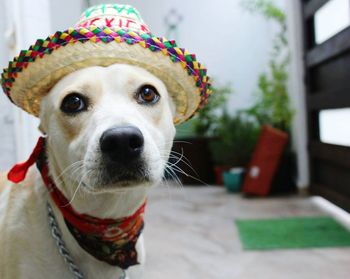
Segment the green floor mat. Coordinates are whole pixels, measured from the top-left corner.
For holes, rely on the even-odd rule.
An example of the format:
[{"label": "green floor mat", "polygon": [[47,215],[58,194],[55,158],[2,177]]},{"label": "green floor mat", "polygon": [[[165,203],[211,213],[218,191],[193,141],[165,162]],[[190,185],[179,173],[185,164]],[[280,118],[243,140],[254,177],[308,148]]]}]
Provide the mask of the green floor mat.
[{"label": "green floor mat", "polygon": [[271,219],[249,220],[235,220],[238,229],[243,248],[247,250],[259,250],[282,249],[329,247],[341,247],[350,246],[350,232],[336,222],[333,218],[327,217],[302,217],[298,218],[287,218]]}]

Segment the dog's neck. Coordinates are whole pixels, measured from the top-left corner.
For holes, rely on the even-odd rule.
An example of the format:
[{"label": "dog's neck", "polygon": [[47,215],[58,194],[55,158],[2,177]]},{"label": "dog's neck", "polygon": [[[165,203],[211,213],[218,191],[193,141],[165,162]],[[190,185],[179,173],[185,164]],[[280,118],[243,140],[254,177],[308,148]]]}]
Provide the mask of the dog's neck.
[{"label": "dog's neck", "polygon": [[142,188],[134,190],[130,190],[126,192],[115,193],[91,194],[86,194],[78,195],[72,200],[71,204],[74,209],[79,212],[82,213],[99,218],[106,219],[108,218],[117,219],[129,216],[139,208],[144,202],[146,198],[146,190]]}]

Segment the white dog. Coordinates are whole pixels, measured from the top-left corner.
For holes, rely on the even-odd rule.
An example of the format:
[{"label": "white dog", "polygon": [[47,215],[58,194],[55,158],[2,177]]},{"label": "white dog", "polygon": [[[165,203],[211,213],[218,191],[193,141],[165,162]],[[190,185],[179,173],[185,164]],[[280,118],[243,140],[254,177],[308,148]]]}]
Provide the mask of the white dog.
[{"label": "white dog", "polygon": [[[40,111],[40,129],[47,137],[46,150],[50,174],[57,187],[65,196],[73,208],[78,212],[104,219],[109,218],[120,218],[132,215],[145,201],[149,187],[161,181],[172,144],[175,131],[173,122],[174,106],[162,81],[147,71],[139,67],[122,64],[115,64],[108,67],[91,67],[79,70],[66,76],[59,81],[42,100]],[[59,253],[48,222],[46,202],[49,194],[44,185],[39,171],[33,166],[22,183],[10,185],[3,176],[1,181],[0,202],[0,279],[30,278],[37,279],[73,278],[63,258]],[[84,274],[84,278],[122,278],[124,273],[121,268],[110,265],[93,257],[81,247],[68,229],[60,212],[51,200],[49,199],[62,234],[62,238],[74,261]],[[145,260],[141,235],[137,241],[138,262],[142,264]],[[127,269],[126,273],[132,278],[140,278],[140,273],[132,274],[133,270],[138,269],[137,265]]]},{"label": "white dog", "polygon": [[40,129],[45,136],[41,138],[27,161],[16,165],[0,180],[0,279],[83,278],[92,279],[101,278],[122,279],[127,275],[133,279],[141,278],[144,255],[142,241],[143,217],[148,189],[162,180],[175,133],[174,126],[189,119],[206,103],[211,92],[211,83],[205,67],[198,62],[195,55],[178,46],[175,41],[156,36],[151,32],[139,13],[133,6],[118,4],[102,4],[86,9],[75,26],[38,40],[27,50],[21,51],[2,72],[0,81],[2,89],[11,102],[40,119]]}]

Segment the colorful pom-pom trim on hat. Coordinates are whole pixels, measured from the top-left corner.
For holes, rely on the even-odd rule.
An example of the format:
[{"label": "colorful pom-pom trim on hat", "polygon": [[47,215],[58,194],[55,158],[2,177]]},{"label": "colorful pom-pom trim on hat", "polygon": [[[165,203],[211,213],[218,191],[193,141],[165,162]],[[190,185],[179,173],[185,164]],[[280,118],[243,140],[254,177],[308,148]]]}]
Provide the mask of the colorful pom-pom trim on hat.
[{"label": "colorful pom-pom trim on hat", "polygon": [[62,32],[57,32],[53,35],[48,37],[46,40],[40,39],[27,50],[22,50],[19,55],[14,59],[4,71],[1,76],[1,82],[3,90],[12,102],[11,95],[11,89],[21,71],[26,68],[38,58],[42,58],[46,55],[50,54],[55,50],[68,44],[73,44],[79,42],[83,43],[89,41],[95,43],[108,43],[114,41],[118,43],[126,43],[130,45],[138,44],[142,47],[151,51],[156,52],[160,51],[175,63],[180,63],[184,70],[186,70],[189,76],[192,76],[199,91],[200,97],[200,102],[197,109],[201,107],[206,103],[211,91],[211,85],[207,75],[207,71],[196,59],[195,55],[190,53],[184,49],[177,47],[175,41],[153,36],[149,33],[138,33],[131,30],[105,27],[99,27],[93,25],[86,27],[71,28]]}]

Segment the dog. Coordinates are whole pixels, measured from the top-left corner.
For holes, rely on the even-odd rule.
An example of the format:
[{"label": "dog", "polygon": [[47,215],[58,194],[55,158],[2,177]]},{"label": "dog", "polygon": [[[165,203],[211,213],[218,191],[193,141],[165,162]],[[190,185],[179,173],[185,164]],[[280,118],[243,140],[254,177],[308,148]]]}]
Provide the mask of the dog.
[{"label": "dog", "polygon": [[[57,187],[67,199],[70,206],[80,213],[104,219],[121,218],[132,215],[145,201],[149,189],[161,181],[164,173],[175,133],[173,121],[175,107],[164,83],[154,75],[141,67],[124,64],[114,64],[106,67],[96,66],[80,69],[67,75],[58,81],[41,101],[40,112],[40,130],[46,137],[46,152],[49,174]],[[0,279],[32,278],[39,279],[72,278],[72,275],[59,251],[48,222],[46,201],[49,201],[66,246],[75,262],[84,274],[84,278],[123,278],[124,272],[121,268],[108,264],[95,258],[80,246],[67,227],[59,210],[50,197],[37,168],[32,166],[22,183],[15,184],[8,181],[5,174],[1,176],[0,197]],[[145,255],[142,235],[140,235],[136,245],[138,265],[128,268],[126,272],[130,278],[141,278]]]},{"label": "dog", "polygon": [[0,178],[0,279],[35,278],[87,278],[142,279],[142,269],[145,259],[142,233],[144,225],[144,213],[149,189],[161,181],[165,170],[174,174],[167,163],[175,134],[175,126],[189,119],[206,104],[211,93],[211,82],[206,69],[197,59],[195,55],[177,45],[176,41],[155,36],[134,7],[120,4],[100,4],[89,8],[83,12],[75,26],[38,40],[28,50],[22,50],[2,72],[0,82],[4,92],[11,102],[32,115],[40,118],[40,130],[42,134],[27,161],[16,165]]}]

